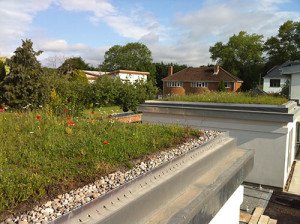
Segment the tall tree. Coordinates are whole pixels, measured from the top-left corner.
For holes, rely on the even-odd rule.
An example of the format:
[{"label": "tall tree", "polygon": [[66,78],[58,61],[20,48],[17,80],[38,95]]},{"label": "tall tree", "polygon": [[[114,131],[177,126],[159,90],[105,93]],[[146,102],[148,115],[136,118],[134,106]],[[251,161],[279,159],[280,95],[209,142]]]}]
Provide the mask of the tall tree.
[{"label": "tall tree", "polygon": [[242,86],[242,90],[248,90],[254,87],[258,84],[259,80],[259,75],[261,71],[263,64],[263,56],[262,58],[263,50],[263,46],[262,35],[254,34],[248,34],[242,30],[238,35],[234,35],[230,37],[228,43],[224,44],[222,42],[218,42],[213,46],[209,50],[211,54],[211,58],[219,63],[223,67],[230,72],[235,75],[242,79],[244,82]]},{"label": "tall tree", "polygon": [[41,66],[39,62],[36,57],[42,53],[41,51],[33,51],[33,44],[31,40],[26,39],[26,41],[22,40],[22,46],[17,48],[14,54],[11,58],[7,60],[10,68],[10,72],[9,73],[0,84],[0,91],[2,92],[2,96],[1,101],[7,105],[19,109],[25,107],[29,105],[36,106],[41,105],[44,99],[43,94],[43,84],[40,80],[42,71]]},{"label": "tall tree", "polygon": [[112,71],[121,69],[130,70],[142,71],[146,71],[150,72],[152,79],[154,79],[155,67],[152,62],[152,56],[151,52],[145,44],[139,43],[129,43],[124,46],[115,45],[105,52],[104,61],[101,66],[100,66],[102,70],[107,71]]},{"label": "tall tree", "polygon": [[267,61],[266,68],[267,70],[271,68],[276,65],[279,65],[289,60],[291,61],[296,60],[300,60],[300,22],[294,22],[289,20],[280,26],[277,36],[273,36],[268,39],[267,40],[264,45],[264,49],[267,54]]},{"label": "tall tree", "polygon": [[72,73],[73,71],[78,69],[83,70],[89,70],[90,66],[86,63],[85,62],[81,57],[72,57],[67,59],[63,62],[63,63],[58,69],[61,74],[65,74]]},{"label": "tall tree", "polygon": [[1,60],[0,63],[0,81],[1,83],[4,79],[6,75],[5,65]]}]

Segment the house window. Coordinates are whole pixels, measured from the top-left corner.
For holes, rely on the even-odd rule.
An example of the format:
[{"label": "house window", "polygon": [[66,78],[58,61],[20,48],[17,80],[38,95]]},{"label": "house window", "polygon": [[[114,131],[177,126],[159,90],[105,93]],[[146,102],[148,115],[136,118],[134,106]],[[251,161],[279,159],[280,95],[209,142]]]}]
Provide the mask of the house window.
[{"label": "house window", "polygon": [[201,87],[208,87],[208,83],[206,82],[191,82],[191,87],[196,87],[194,88]]},{"label": "house window", "polygon": [[270,79],[270,87],[280,87],[280,79]]},{"label": "house window", "polygon": [[224,82],[225,88],[231,88],[232,87],[232,83],[230,82]]},{"label": "house window", "polygon": [[167,87],[182,87],[182,82],[178,81],[171,81],[167,82]]}]

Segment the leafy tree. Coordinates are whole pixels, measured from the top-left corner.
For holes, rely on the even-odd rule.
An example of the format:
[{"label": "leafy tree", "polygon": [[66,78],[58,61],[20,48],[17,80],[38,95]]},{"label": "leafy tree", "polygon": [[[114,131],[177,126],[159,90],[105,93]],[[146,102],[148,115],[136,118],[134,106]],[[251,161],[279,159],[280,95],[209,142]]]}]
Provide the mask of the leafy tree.
[{"label": "leafy tree", "polygon": [[10,68],[10,72],[4,79],[0,86],[0,91],[3,93],[1,101],[7,105],[19,109],[31,105],[32,107],[36,107],[43,104],[45,99],[45,95],[43,91],[43,85],[44,85],[41,81],[42,71],[41,66],[39,62],[36,57],[42,53],[41,51],[37,51],[37,52],[33,50],[33,44],[31,40],[26,39],[26,41],[22,40],[22,46],[17,48],[12,57],[6,61]]},{"label": "leafy tree", "polygon": [[222,42],[218,42],[213,46],[209,50],[211,54],[211,58],[221,64],[220,65],[233,74],[241,78],[244,82],[242,86],[242,90],[248,90],[254,87],[258,84],[260,71],[263,65],[263,56],[262,58],[263,50],[263,46],[262,35],[252,34],[251,35],[241,30],[238,35],[234,35],[230,37],[228,43],[224,44]]},{"label": "leafy tree", "polygon": [[164,64],[166,63],[160,62],[162,63],[155,63],[155,72],[156,84],[158,88],[162,90],[163,88],[163,83],[162,79],[166,77],[168,74],[168,68],[169,66],[173,66],[173,73],[179,72],[180,71],[185,68],[187,68],[187,65],[182,65],[170,63]]},{"label": "leafy tree", "polygon": [[81,57],[73,57],[65,60],[62,65],[58,68],[59,73],[63,74],[67,74],[72,72],[73,71],[77,69],[85,70],[89,70],[90,68],[90,66],[86,63],[84,61]]},{"label": "leafy tree", "polygon": [[268,61],[266,65],[266,70],[268,70],[274,66],[279,65],[289,60],[291,61],[296,60],[300,60],[300,22],[294,22],[289,20],[282,25],[280,27],[277,35],[271,37],[266,41],[264,45],[264,49],[267,53]]},{"label": "leafy tree", "polygon": [[4,79],[6,75],[6,72],[4,63],[1,61],[0,62],[0,81],[1,83]]},{"label": "leafy tree", "polygon": [[126,70],[147,71],[151,74],[149,78],[154,82],[155,68],[152,62],[152,56],[151,52],[147,47],[147,46],[141,43],[129,43],[124,46],[115,45],[105,52],[104,61],[101,66],[100,66],[102,70],[107,71],[111,71],[123,69]]},{"label": "leafy tree", "polygon": [[223,80],[221,80],[218,85],[218,91],[223,92],[225,91],[225,84]]}]

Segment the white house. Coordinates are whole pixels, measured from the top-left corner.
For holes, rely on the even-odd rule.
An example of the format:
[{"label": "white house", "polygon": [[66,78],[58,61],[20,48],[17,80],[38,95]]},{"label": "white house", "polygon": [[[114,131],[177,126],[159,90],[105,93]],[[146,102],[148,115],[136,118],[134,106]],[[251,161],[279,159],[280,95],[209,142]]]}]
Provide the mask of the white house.
[{"label": "white house", "polygon": [[296,100],[299,104],[300,98],[300,64],[299,60],[298,62],[295,61],[292,65],[283,67],[281,70],[282,75],[289,79],[290,79],[290,96],[288,97],[292,100]]},{"label": "white house", "polygon": [[84,70],[83,71],[85,74],[89,82],[90,83],[94,82],[97,78],[103,75],[107,74],[107,72],[96,71],[92,71]]},{"label": "white house", "polygon": [[289,77],[282,75],[281,70],[283,67],[288,66],[294,62],[287,61],[289,62],[286,62],[281,65],[276,66],[271,69],[268,71],[266,76],[264,76],[263,89],[265,92],[270,93],[277,93],[281,92],[282,88],[289,79]]},{"label": "white house", "polygon": [[133,83],[138,80],[147,81],[147,76],[151,73],[147,72],[136,71],[124,70],[116,70],[111,72],[107,74],[110,75],[114,77],[118,77],[123,81],[128,81],[132,83]]}]

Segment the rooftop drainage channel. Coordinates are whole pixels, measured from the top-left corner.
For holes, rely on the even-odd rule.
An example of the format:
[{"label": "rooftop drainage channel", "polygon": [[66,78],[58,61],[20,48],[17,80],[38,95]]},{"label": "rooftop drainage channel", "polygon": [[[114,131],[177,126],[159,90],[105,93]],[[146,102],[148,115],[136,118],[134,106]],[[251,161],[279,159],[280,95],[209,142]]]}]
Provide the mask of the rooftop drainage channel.
[{"label": "rooftop drainage channel", "polygon": [[[230,138],[226,135],[220,136],[196,149],[189,152],[165,164],[126,184],[63,216],[53,221],[52,223],[126,223],[130,224],[135,223],[147,223],[152,220],[156,220],[162,223],[193,223],[194,218],[204,221],[200,223],[208,223],[211,219],[243,181],[253,166],[253,150],[246,150],[236,149],[236,143],[234,139]],[[175,199],[185,195],[190,190],[196,193],[193,198],[185,203],[181,202],[180,206],[168,203]],[[157,219],[163,215],[157,213],[173,206],[178,209],[170,209],[174,212],[166,212],[163,217],[164,221]],[[195,211],[188,214],[189,219],[182,220],[182,212],[187,218],[186,209],[189,211]],[[206,206],[211,201],[217,201],[212,210],[210,206]]]}]

